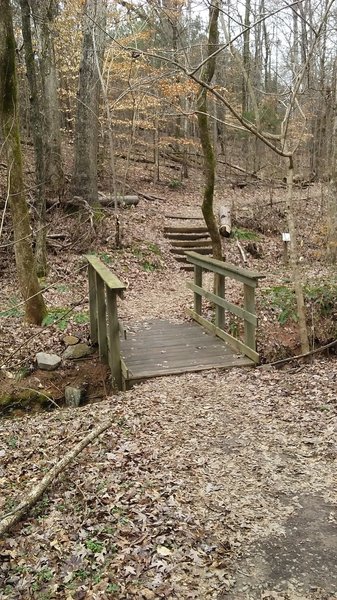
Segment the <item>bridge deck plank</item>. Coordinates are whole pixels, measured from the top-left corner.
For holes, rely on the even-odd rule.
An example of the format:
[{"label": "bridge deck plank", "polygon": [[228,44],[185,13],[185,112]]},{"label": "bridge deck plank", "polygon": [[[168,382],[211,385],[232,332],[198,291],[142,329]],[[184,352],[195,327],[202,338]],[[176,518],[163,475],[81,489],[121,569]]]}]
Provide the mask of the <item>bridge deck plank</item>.
[{"label": "bridge deck plank", "polygon": [[121,354],[128,370],[128,379],[125,386],[130,387],[135,383],[150,378],[168,375],[200,371],[215,368],[228,368],[254,365],[253,361],[246,357],[235,353],[230,346],[217,337],[210,334],[197,324],[188,322],[176,323],[164,320],[154,320],[133,326],[127,333],[127,340],[121,339]]}]

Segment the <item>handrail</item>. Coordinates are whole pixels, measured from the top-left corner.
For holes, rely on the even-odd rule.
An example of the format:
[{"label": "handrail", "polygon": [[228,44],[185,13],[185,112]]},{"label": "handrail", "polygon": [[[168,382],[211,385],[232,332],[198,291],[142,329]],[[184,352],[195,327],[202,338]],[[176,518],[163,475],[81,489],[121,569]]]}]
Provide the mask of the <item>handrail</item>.
[{"label": "handrail", "polygon": [[[217,336],[227,342],[239,352],[244,354],[255,362],[259,362],[259,356],[256,350],[256,333],[257,321],[255,305],[255,289],[258,285],[259,279],[266,277],[254,271],[241,268],[219,260],[201,255],[193,251],[189,251],[184,253],[190,263],[194,264],[194,283],[188,282],[187,287],[194,292],[194,310],[188,309],[189,315],[200,324]],[[243,308],[225,300],[225,277],[232,278],[244,284],[244,304]],[[234,314],[244,320],[244,341],[237,339],[224,330],[225,326],[225,310]],[[203,288],[202,283],[203,269],[217,274],[216,285],[216,293],[212,293]],[[202,316],[202,301],[203,297],[215,304],[215,325]]]},{"label": "handrail", "polygon": [[89,297],[90,323],[90,335],[92,344],[98,344],[100,357],[105,363],[109,364],[112,377],[115,382],[118,389],[122,389],[122,373],[120,349],[119,326],[117,308],[117,295],[121,296],[126,287],[104,264],[99,258],[93,255],[84,255],[88,265]]},{"label": "handrail", "polygon": [[257,287],[259,279],[266,277],[254,271],[253,271],[236,266],[211,257],[205,256],[193,251],[186,251],[185,254],[189,262],[200,265],[204,269],[235,279],[243,283],[247,283],[253,287]]}]

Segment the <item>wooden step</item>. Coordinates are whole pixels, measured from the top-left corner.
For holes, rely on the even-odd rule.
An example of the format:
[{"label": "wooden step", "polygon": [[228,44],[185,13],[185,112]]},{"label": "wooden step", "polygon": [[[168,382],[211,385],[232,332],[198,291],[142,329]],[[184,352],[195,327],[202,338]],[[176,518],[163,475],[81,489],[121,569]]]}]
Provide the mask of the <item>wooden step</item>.
[{"label": "wooden step", "polygon": [[192,233],[190,234],[199,233],[207,233],[208,235],[208,229],[205,227],[196,227],[188,228],[185,226],[179,226],[173,227],[169,226],[165,226],[164,229],[164,233],[188,233],[186,234]]},{"label": "wooden step", "polygon": [[165,218],[177,220],[199,220],[203,221],[203,217],[202,215],[198,216],[180,215],[168,214],[164,214]]},{"label": "wooden step", "polygon": [[170,252],[174,254],[175,255],[184,255],[186,251],[186,250],[190,251],[194,251],[204,255],[207,255],[212,253],[212,249],[211,245],[206,247],[199,247],[195,248],[191,247],[187,249],[185,247],[181,248],[178,247],[170,248]]},{"label": "wooden step", "polygon": [[177,262],[186,262],[187,264],[191,264],[187,262],[187,257],[184,255],[175,255],[174,257]]},{"label": "wooden step", "polygon": [[209,237],[207,233],[180,233],[182,234],[174,233],[166,233],[165,237],[170,240],[196,240],[209,239]]},{"label": "wooden step", "polygon": [[171,245],[174,247],[179,247],[183,248],[196,250],[197,247],[205,247],[208,245],[212,246],[211,245],[211,241],[209,237],[209,239],[204,238],[206,239],[198,240],[173,240],[172,238]]}]

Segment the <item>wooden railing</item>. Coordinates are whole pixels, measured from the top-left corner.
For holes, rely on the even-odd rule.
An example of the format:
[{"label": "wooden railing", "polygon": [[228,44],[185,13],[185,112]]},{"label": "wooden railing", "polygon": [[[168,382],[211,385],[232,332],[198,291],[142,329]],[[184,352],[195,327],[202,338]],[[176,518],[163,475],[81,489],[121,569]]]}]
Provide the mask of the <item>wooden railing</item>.
[{"label": "wooden railing", "polygon": [[[255,305],[255,289],[258,285],[258,281],[265,276],[252,271],[234,266],[228,263],[201,255],[195,252],[186,252],[187,261],[194,265],[194,283],[187,283],[188,287],[194,292],[194,310],[188,309],[189,315],[200,324],[208,330],[225,341],[237,351],[249,357],[255,362],[259,362],[259,356],[256,350],[256,335],[257,321]],[[225,299],[225,277],[232,278],[244,284],[244,307],[242,308],[230,302]],[[244,320],[244,341],[239,340],[225,331],[225,311],[228,311]],[[209,271],[217,274],[216,283],[216,294],[210,292],[203,288],[203,271]],[[215,320],[214,324],[202,316],[202,296],[215,305]]]},{"label": "wooden railing", "polygon": [[98,343],[100,359],[110,365],[111,376],[119,390],[123,388],[120,348],[120,340],[119,335],[120,329],[117,310],[117,295],[121,296],[126,287],[123,284],[104,264],[99,258],[93,255],[85,255],[88,265],[89,297],[90,319],[90,329],[91,343],[94,345]]}]

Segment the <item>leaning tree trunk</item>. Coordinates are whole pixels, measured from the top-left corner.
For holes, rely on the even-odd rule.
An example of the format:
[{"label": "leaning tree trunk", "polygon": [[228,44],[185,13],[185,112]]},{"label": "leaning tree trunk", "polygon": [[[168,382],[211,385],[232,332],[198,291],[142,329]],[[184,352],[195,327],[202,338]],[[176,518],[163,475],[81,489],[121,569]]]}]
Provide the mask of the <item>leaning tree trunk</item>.
[{"label": "leaning tree trunk", "polygon": [[26,317],[27,321],[40,325],[46,313],[44,301],[40,291],[32,248],[32,240],[28,208],[23,191],[24,187],[18,117],[17,88],[15,58],[16,48],[13,29],[10,0],[0,0],[0,121],[7,157],[8,169],[9,203],[13,222],[16,266],[20,289],[24,300]]},{"label": "leaning tree trunk", "polygon": [[22,24],[22,31],[25,55],[25,61],[30,93],[30,110],[31,128],[34,144],[36,180],[37,188],[36,195],[37,199],[36,206],[38,216],[37,223],[35,252],[37,272],[38,276],[44,277],[47,271],[46,232],[46,209],[45,186],[45,172],[44,149],[43,137],[41,125],[42,115],[40,107],[39,90],[32,39],[30,6],[28,0],[20,0]]},{"label": "leaning tree trunk", "polygon": [[41,75],[43,96],[42,100],[43,104],[44,122],[44,140],[46,156],[45,165],[45,173],[46,183],[50,190],[60,196],[63,192],[64,186],[64,176],[62,164],[61,137],[61,115],[59,106],[58,91],[58,78],[55,59],[54,36],[55,35],[53,23],[57,13],[57,4],[56,0],[29,0],[36,30],[38,39],[38,52]]},{"label": "leaning tree trunk", "polygon": [[[99,116],[100,82],[97,64],[102,68],[105,38],[104,31],[107,7],[106,0],[86,0],[84,9],[83,24],[83,37],[82,56],[80,68],[74,152],[75,158],[73,185],[75,195],[80,196],[91,205],[98,205],[97,175],[97,167]],[[96,59],[95,48],[97,55]]]},{"label": "leaning tree trunk", "polygon": [[[205,180],[204,197],[202,207],[203,215],[212,240],[213,256],[218,259],[222,259],[221,241],[213,209],[216,162],[212,145],[209,127],[207,93],[207,89],[202,86],[197,99],[199,134],[204,156],[204,174]],[[207,55],[211,56],[218,44],[218,28],[219,6],[219,0],[210,6],[210,12]],[[208,85],[211,83],[214,73],[216,60],[214,56],[207,61],[204,67],[200,78]]]}]

